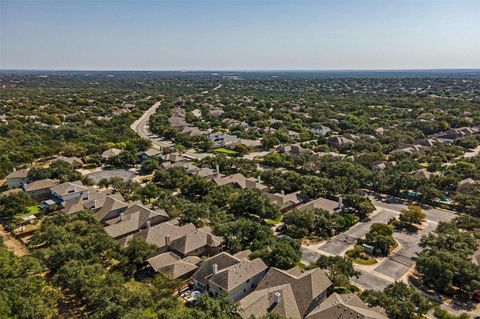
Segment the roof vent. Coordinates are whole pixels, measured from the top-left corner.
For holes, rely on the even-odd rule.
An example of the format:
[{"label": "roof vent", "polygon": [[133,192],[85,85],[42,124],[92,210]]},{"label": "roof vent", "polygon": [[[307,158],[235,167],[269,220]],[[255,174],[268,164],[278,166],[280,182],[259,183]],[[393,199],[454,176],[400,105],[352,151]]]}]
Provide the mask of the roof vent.
[{"label": "roof vent", "polygon": [[212,265],[212,272],[213,274],[217,274],[218,272],[218,266],[216,263]]},{"label": "roof vent", "polygon": [[281,293],[279,292],[275,292],[274,295],[274,302],[275,304],[279,304],[281,300]]}]

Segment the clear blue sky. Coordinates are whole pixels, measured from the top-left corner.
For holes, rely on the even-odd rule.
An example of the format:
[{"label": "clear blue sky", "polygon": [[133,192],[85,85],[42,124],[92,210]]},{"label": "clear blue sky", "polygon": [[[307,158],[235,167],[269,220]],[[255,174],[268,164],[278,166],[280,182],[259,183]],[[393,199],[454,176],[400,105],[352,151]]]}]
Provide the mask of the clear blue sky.
[{"label": "clear blue sky", "polygon": [[389,69],[480,68],[480,0],[256,0],[122,1],[118,0],[46,1],[0,0],[0,69],[53,69],[194,70],[343,69]]}]

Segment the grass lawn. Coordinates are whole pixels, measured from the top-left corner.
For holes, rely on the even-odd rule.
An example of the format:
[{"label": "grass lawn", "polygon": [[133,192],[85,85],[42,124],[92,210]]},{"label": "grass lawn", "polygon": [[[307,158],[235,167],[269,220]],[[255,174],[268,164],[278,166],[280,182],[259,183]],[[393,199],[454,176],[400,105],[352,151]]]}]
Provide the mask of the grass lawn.
[{"label": "grass lawn", "polygon": [[22,214],[17,214],[16,217],[21,218],[26,217],[31,215],[35,215],[39,213],[40,213],[40,209],[38,205],[35,204],[35,205],[28,206],[26,209],[27,209],[27,212]]},{"label": "grass lawn", "polygon": [[372,265],[377,263],[377,260],[373,258],[365,259],[359,258],[355,258],[351,260],[353,261],[353,262],[358,264],[365,265]]},{"label": "grass lawn", "polygon": [[219,153],[227,154],[228,155],[238,155],[239,153],[235,151],[229,149],[223,148],[218,148],[214,150],[214,152]]}]

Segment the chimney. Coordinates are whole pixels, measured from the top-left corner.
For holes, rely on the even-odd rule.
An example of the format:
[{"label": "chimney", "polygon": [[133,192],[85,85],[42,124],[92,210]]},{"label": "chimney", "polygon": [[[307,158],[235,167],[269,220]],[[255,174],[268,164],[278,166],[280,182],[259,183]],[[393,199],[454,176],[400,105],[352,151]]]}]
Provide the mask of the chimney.
[{"label": "chimney", "polygon": [[281,293],[279,292],[275,292],[274,297],[274,302],[275,304],[279,304],[281,300]]},{"label": "chimney", "polygon": [[260,185],[261,181],[261,177],[259,174],[257,178],[257,183],[259,183]]},{"label": "chimney", "polygon": [[285,195],[285,191],[283,190],[281,190],[281,195]]},{"label": "chimney", "polygon": [[221,173],[220,172],[219,169],[219,165],[217,163],[215,169],[217,174]]},{"label": "chimney", "polygon": [[146,222],[146,227],[148,230],[151,226],[151,222],[152,221],[148,220]]},{"label": "chimney", "polygon": [[125,217],[123,212],[122,212],[120,213],[119,214],[120,220],[123,221],[125,220]]},{"label": "chimney", "polygon": [[97,200],[94,200],[93,203],[93,208],[97,208]]},{"label": "chimney", "polygon": [[342,212],[343,210],[343,198],[341,197],[339,197],[338,206],[338,207]]},{"label": "chimney", "polygon": [[168,246],[166,247],[170,246],[170,236],[169,235],[165,235],[165,246]]},{"label": "chimney", "polygon": [[213,274],[217,274],[218,272],[218,266],[217,264],[213,264],[212,267],[212,272]]}]

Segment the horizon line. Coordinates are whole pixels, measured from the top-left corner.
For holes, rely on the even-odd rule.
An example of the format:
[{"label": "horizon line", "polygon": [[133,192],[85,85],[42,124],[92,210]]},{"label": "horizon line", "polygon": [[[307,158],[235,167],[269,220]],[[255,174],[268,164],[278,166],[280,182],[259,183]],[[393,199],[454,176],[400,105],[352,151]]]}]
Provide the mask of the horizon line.
[{"label": "horizon line", "polygon": [[49,69],[35,68],[0,68],[0,72],[11,71],[23,71],[40,72],[44,71],[51,72],[126,72],[182,72],[186,73],[191,72],[245,72],[243,73],[252,72],[398,72],[421,71],[480,71],[480,67],[478,68],[407,68],[403,69],[393,68],[367,69],[369,68],[349,69],[87,69],[73,69],[53,68]]}]

